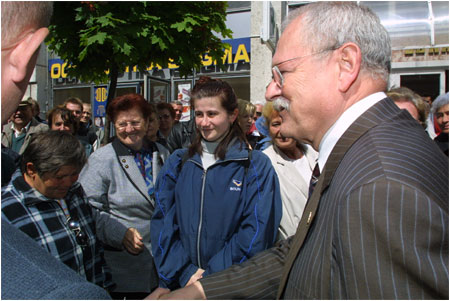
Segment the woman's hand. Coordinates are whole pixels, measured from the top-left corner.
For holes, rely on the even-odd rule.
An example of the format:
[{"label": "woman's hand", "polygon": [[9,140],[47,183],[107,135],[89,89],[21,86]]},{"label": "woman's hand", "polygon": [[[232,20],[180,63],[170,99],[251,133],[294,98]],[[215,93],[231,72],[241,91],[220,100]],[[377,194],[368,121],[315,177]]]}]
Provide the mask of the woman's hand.
[{"label": "woman's hand", "polygon": [[203,274],[205,270],[204,270],[200,268],[196,271],[197,272],[193,274],[190,279],[185,286],[185,287],[190,285],[197,281],[197,280],[201,279]]},{"label": "woman's hand", "polygon": [[136,255],[142,252],[144,247],[141,236],[137,229],[133,228],[128,228],[127,232],[126,232],[124,237],[122,243],[128,252],[134,255]]}]

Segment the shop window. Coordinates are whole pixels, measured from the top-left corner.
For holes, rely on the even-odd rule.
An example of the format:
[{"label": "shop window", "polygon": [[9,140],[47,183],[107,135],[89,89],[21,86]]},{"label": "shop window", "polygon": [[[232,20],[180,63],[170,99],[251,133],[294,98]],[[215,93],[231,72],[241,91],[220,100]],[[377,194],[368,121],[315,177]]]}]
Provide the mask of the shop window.
[{"label": "shop window", "polygon": [[423,96],[430,95],[433,99],[439,95],[440,87],[440,74],[417,74],[413,75],[400,75],[400,86],[409,88],[420,95]]}]

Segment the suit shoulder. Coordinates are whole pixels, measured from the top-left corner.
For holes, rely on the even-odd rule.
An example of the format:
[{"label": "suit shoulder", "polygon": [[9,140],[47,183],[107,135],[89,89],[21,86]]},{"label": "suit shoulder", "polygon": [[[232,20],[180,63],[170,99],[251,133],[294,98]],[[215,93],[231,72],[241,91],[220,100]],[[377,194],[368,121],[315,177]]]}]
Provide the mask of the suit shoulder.
[{"label": "suit shoulder", "polygon": [[392,122],[385,123],[370,130],[350,147],[338,167],[335,177],[345,187],[350,188],[376,181],[382,178],[386,180],[398,182],[423,192],[431,197],[439,199],[445,197],[445,190],[448,199],[448,159],[438,149],[420,126],[410,123],[408,119],[406,123]]}]

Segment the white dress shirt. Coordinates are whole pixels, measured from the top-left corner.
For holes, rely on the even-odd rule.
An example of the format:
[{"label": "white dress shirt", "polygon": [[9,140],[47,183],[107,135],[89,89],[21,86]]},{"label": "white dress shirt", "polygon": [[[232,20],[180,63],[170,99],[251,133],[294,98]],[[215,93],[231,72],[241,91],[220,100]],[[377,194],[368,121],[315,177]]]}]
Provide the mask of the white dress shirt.
[{"label": "white dress shirt", "polygon": [[381,100],[387,97],[384,92],[379,92],[372,94],[357,102],[347,109],[339,118],[328,130],[323,137],[320,143],[319,148],[319,153],[318,162],[320,171],[322,172],[324,166],[329,156],[337,142],[354,121],[358,118],[371,107]]}]

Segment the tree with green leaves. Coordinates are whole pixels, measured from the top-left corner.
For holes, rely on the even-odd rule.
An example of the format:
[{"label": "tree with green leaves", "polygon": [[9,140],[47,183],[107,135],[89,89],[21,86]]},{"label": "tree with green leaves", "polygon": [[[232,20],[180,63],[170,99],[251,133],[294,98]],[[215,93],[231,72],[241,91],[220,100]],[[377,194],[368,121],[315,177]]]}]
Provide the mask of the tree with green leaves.
[{"label": "tree with green leaves", "polygon": [[114,97],[119,72],[123,71],[128,66],[136,66],[143,73],[151,64],[166,67],[169,62],[178,65],[181,76],[190,75],[193,69],[199,69],[202,65],[201,55],[207,52],[215,60],[219,66],[223,67],[222,57],[226,46],[217,35],[231,39],[231,31],[225,26],[227,2],[213,1],[209,2],[193,1],[183,1],[173,2],[169,1],[129,2],[55,1],[53,15],[47,40],[48,48],[70,64],[68,75],[86,82],[105,83],[109,82],[108,101]]}]

